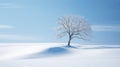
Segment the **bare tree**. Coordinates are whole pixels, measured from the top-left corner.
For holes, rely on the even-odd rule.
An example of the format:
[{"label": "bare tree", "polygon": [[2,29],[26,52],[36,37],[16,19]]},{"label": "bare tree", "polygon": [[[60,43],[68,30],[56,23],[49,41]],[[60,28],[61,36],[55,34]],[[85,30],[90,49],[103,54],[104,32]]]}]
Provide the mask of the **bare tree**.
[{"label": "bare tree", "polygon": [[57,29],[59,33],[58,36],[60,38],[66,35],[67,33],[68,37],[68,46],[72,46],[70,44],[72,39],[75,38],[84,39],[82,40],[87,40],[89,35],[91,31],[91,27],[90,26],[83,17],[79,16],[74,16],[76,15],[72,16],[64,16],[60,18],[58,18],[58,22],[59,26]]}]

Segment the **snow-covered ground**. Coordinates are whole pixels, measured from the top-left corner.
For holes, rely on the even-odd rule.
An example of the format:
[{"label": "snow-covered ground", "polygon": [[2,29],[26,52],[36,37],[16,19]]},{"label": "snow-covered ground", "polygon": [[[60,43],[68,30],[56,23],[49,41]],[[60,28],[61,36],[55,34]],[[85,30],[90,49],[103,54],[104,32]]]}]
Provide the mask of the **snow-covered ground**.
[{"label": "snow-covered ground", "polygon": [[76,47],[66,47],[64,43],[1,43],[0,46],[0,67],[120,67],[120,45],[84,45],[72,44]]}]

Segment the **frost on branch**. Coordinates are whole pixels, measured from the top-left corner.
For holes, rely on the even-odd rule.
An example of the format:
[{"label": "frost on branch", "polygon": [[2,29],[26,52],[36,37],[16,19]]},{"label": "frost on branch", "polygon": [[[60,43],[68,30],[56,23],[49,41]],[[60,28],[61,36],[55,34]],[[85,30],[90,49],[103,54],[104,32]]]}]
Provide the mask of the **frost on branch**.
[{"label": "frost on branch", "polygon": [[77,38],[85,40],[87,40],[89,36],[91,31],[91,27],[90,26],[84,18],[80,16],[74,16],[76,15],[72,16],[66,16],[59,18],[58,19],[58,23],[59,25],[57,29],[58,33],[59,33],[58,36],[60,38],[66,35],[67,35],[69,39],[68,42],[68,46],[70,46],[70,42],[73,38]]}]

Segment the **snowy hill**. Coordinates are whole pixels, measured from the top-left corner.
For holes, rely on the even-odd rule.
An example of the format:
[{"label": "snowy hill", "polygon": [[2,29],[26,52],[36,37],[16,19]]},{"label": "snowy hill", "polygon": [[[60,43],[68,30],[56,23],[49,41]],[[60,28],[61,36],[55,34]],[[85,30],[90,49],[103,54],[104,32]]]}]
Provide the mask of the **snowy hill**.
[{"label": "snowy hill", "polygon": [[120,45],[86,45],[72,44],[76,47],[66,47],[64,43],[1,43],[0,46],[0,67],[120,67]]}]

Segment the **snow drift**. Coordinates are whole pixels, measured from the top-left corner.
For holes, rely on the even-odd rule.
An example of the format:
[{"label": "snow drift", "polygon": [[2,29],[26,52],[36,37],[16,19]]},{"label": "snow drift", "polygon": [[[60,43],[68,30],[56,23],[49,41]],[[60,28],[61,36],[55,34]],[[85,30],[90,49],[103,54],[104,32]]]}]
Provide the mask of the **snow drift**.
[{"label": "snow drift", "polygon": [[64,43],[1,43],[0,46],[0,67],[120,67],[120,45],[85,45],[73,44],[77,47],[66,47]]}]

